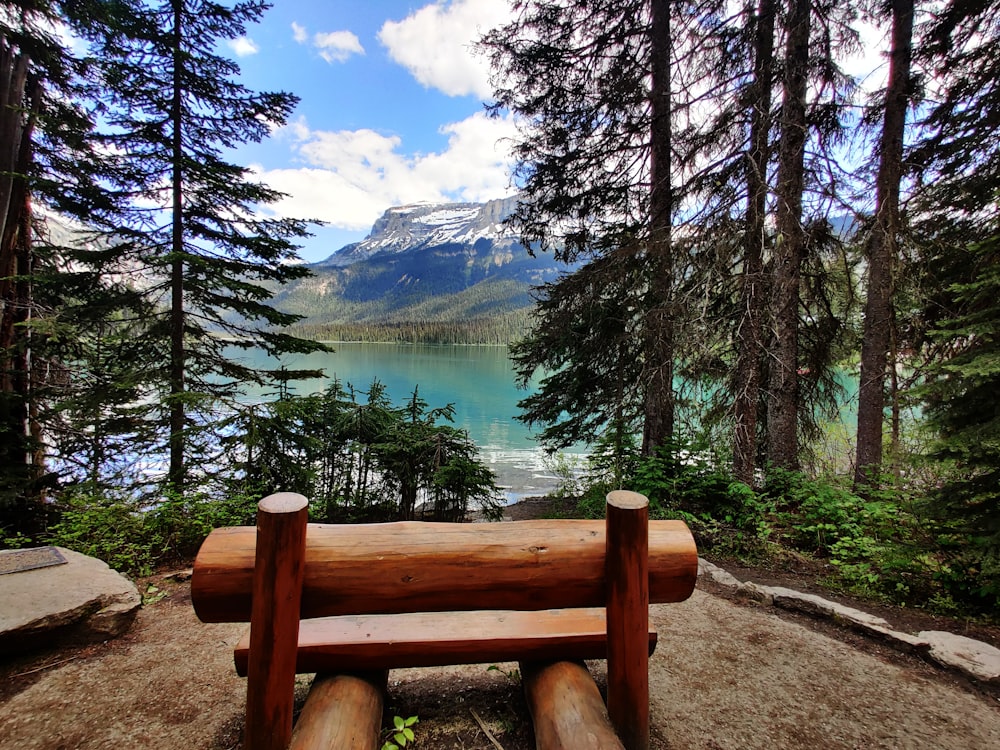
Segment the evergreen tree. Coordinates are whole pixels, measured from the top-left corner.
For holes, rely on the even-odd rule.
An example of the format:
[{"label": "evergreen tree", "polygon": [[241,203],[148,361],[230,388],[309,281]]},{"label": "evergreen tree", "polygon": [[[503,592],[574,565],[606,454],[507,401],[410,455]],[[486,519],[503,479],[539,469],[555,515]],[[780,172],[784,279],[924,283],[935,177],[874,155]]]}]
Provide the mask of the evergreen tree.
[{"label": "evergreen tree", "polygon": [[862,342],[859,394],[855,484],[871,483],[879,473],[882,457],[886,370],[889,359],[892,322],[892,274],[899,255],[898,246],[901,234],[900,191],[904,168],[903,158],[906,114],[911,98],[912,84],[910,75],[914,8],[914,0],[894,0],[891,4],[892,36],[888,85],[885,93],[882,125],[879,143],[874,222],[866,247],[868,285]]},{"label": "evergreen tree", "polygon": [[641,336],[640,332],[644,270],[634,254],[622,250],[599,257],[560,279],[541,287],[530,335],[510,348],[520,386],[527,388],[538,368],[546,373],[537,391],[519,402],[522,413],[519,419],[531,426],[543,426],[539,439],[549,450],[557,450],[578,443],[595,443],[609,421],[635,429],[641,422],[643,405]]},{"label": "evergreen tree", "polygon": [[809,45],[812,16],[811,0],[789,0],[779,144],[776,196],[776,238],[772,276],[771,317],[774,338],[770,350],[773,357],[769,371],[768,434],[768,459],[777,468],[793,470],[799,467],[798,417],[799,413],[799,316],[801,269],[805,251],[805,232],[801,213],[805,188],[805,146],[807,138],[807,90],[809,78]]},{"label": "evergreen tree", "polygon": [[[487,35],[483,43],[490,54],[498,83],[493,112],[508,110],[516,113],[525,130],[515,148],[522,193],[511,222],[526,245],[570,262],[601,260],[601,266],[575,272],[585,275],[577,282],[570,275],[540,291],[567,306],[563,312],[548,303],[528,341],[516,354],[522,377],[528,377],[533,353],[537,353],[536,365],[576,371],[584,383],[586,366],[599,364],[603,374],[622,352],[620,341],[625,331],[638,338],[638,346],[630,346],[628,372],[641,404],[644,451],[651,452],[672,439],[675,417],[674,371],[682,314],[675,298],[678,279],[684,278],[688,265],[679,261],[673,227],[683,194],[677,183],[677,154],[684,151],[676,136],[677,93],[672,82],[681,39],[696,33],[699,24],[715,10],[714,2],[676,4],[651,0],[551,3],[530,1],[515,4],[518,15],[512,23]],[[556,318],[569,325],[562,335],[571,336],[572,317],[564,313],[580,309],[582,289],[597,293],[595,307],[614,307],[618,302],[606,298],[611,287],[622,293],[622,286],[607,275],[617,269],[634,284],[620,302],[633,319],[614,318],[616,326],[595,326],[589,336],[587,350],[559,347],[561,362],[537,344],[553,335],[545,329]],[[619,390],[617,377],[588,392],[576,390],[571,396],[555,392],[557,377],[541,385],[549,401],[578,398],[574,406],[578,424],[609,423],[621,411],[612,394]],[[534,401],[527,416],[532,423],[541,416],[541,400]],[[594,281],[607,279],[607,290],[595,288]]]},{"label": "evergreen tree", "polygon": [[765,253],[769,248],[765,221],[767,204],[774,67],[774,44],[776,0],[761,0],[750,27],[753,31],[753,74],[745,102],[750,111],[749,140],[745,158],[746,209],[740,304],[735,334],[737,349],[734,371],[733,428],[733,473],[736,478],[748,484],[754,481],[757,453],[758,414],[761,397],[762,359],[764,351],[764,328],[766,297],[764,270]]},{"label": "evergreen tree", "polygon": [[939,430],[940,441],[932,455],[954,470],[933,497],[933,506],[942,522],[956,524],[955,534],[943,540],[951,557],[943,576],[950,577],[953,591],[994,610],[1000,589],[1000,498],[996,492],[1000,462],[996,393],[1000,379],[997,332],[1000,321],[1000,205],[996,198],[1000,183],[1000,141],[995,137],[1000,120],[1000,3],[989,0],[952,0],[937,12],[926,26],[915,55],[929,68],[940,88],[934,104],[920,123],[922,138],[910,153],[920,178],[913,206],[922,251],[920,287],[925,299],[921,318],[914,323],[932,330],[923,354],[934,364],[920,393],[928,420]]},{"label": "evergreen tree", "polygon": [[299,319],[271,308],[266,282],[280,283],[309,274],[303,266],[287,263],[295,258],[294,239],[307,234],[304,221],[263,217],[258,209],[280,198],[280,194],[254,180],[246,168],[226,161],[225,151],[242,143],[258,141],[287,118],[297,99],[286,93],[253,93],[237,82],[238,66],[218,53],[220,42],[243,35],[247,24],[258,20],[267,6],[253,0],[228,6],[205,0],[167,0],[157,3],[124,2],[102,5],[105,15],[90,19],[93,62],[104,88],[99,102],[104,121],[101,144],[117,157],[115,186],[128,205],[98,218],[111,234],[118,267],[139,268],[146,280],[144,295],[158,306],[143,335],[144,351],[136,365],[146,369],[163,411],[159,416],[169,454],[168,485],[180,492],[187,484],[191,459],[200,452],[203,465],[212,461],[208,450],[215,440],[219,404],[234,396],[242,381],[262,382],[267,376],[235,362],[226,347],[262,347],[270,353],[315,351],[324,347],[283,333],[280,328]]},{"label": "evergreen tree", "polygon": [[41,505],[42,485],[48,483],[41,422],[50,393],[61,385],[63,369],[53,358],[55,350],[39,324],[55,304],[52,279],[60,277],[59,258],[45,240],[44,221],[37,210],[39,203],[68,216],[86,217],[106,205],[107,194],[100,188],[104,164],[88,140],[92,124],[87,112],[78,104],[81,91],[86,87],[85,70],[54,33],[60,22],[58,2],[9,2],[0,16],[0,460],[1,469],[0,525],[17,530],[31,530]]},{"label": "evergreen tree", "polygon": [[922,390],[925,401],[925,416],[940,436],[932,455],[953,469],[946,483],[933,494],[932,508],[954,532],[942,539],[950,564],[949,580],[966,595],[993,610],[1000,595],[1000,410],[996,394],[1000,391],[1000,234],[970,247],[964,259],[972,280],[952,286],[954,316],[937,327],[933,335],[947,346],[948,355],[932,369]]}]

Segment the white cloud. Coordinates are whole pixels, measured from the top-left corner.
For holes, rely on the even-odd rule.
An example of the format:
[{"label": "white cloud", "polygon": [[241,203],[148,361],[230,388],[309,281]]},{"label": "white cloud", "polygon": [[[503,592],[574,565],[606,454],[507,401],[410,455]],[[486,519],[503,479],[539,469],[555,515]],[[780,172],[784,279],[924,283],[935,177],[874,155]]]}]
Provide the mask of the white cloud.
[{"label": "white cloud", "polygon": [[228,41],[227,43],[231,50],[239,57],[244,57],[253,55],[259,52],[259,47],[251,38],[244,36],[239,37]]},{"label": "white cloud", "polygon": [[391,58],[404,67],[425,87],[436,88],[451,96],[472,94],[484,99],[493,95],[489,82],[489,66],[485,58],[474,53],[473,46],[483,33],[509,20],[511,16],[507,0],[439,0],[412,13],[401,21],[386,21],[377,37],[387,49]]},{"label": "white cloud", "polygon": [[293,149],[304,166],[298,169],[258,170],[262,179],[270,186],[290,196],[270,208],[280,215],[321,219],[338,228],[352,230],[366,230],[390,206],[423,201],[483,201],[509,194],[509,147],[506,140],[516,135],[511,119],[492,119],[478,113],[462,121],[445,125],[440,130],[449,138],[446,147],[438,153],[408,154],[403,151],[404,143],[399,136],[381,134],[369,129],[346,131],[313,131],[302,118],[283,128],[280,136],[291,139]]},{"label": "white cloud", "polygon": [[[359,39],[353,32],[344,30],[329,32],[320,32],[313,35],[312,40],[312,47],[317,50],[320,56],[329,63],[344,62],[353,54],[365,55],[365,51]],[[296,22],[292,22],[291,26],[294,40],[300,44],[307,44],[310,40],[307,28]]]},{"label": "white cloud", "polygon": [[313,46],[319,50],[320,56],[329,63],[346,61],[353,54],[365,54],[364,49],[358,38],[353,32],[343,30],[331,32],[323,32],[315,34],[313,38]]}]

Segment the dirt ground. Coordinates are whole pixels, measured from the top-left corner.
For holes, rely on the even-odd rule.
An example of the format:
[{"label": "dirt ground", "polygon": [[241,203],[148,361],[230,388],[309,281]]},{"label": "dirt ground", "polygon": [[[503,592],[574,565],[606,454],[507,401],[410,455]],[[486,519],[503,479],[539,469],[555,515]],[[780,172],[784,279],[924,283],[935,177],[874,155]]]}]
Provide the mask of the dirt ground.
[{"label": "dirt ground", "polygon": [[[967,750],[1000,748],[1000,695],[983,690],[933,666],[826,623],[727,598],[721,590],[701,581],[691,600],[652,608],[660,642],[650,664],[652,747],[657,749],[818,748],[923,748]],[[202,625],[192,613],[188,584],[156,581],[165,597],[143,608],[131,632],[114,642],[25,656],[0,664],[0,750],[149,749],[221,750],[239,747],[245,687],[232,666],[232,650],[244,625]],[[418,715],[415,747],[439,750],[529,750],[535,743],[514,663],[390,672],[386,717]],[[944,627],[940,621],[901,624],[888,607],[877,610],[896,627]],[[789,577],[771,571],[768,582],[790,583]],[[601,684],[603,663],[589,665]],[[299,692],[304,696],[309,681],[303,676]],[[986,629],[987,639],[995,641],[996,630]],[[897,609],[902,618],[922,617]]]}]

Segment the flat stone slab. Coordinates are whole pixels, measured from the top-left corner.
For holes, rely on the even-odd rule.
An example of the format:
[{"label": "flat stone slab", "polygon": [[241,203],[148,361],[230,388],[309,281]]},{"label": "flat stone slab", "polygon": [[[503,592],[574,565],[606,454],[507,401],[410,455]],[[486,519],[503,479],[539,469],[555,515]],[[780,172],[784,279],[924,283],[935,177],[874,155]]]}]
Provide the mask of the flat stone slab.
[{"label": "flat stone slab", "polygon": [[942,665],[956,670],[973,679],[1000,686],[1000,650],[988,644],[963,636],[943,631],[921,631],[917,636],[930,644],[929,657]]},{"label": "flat stone slab", "polygon": [[812,594],[804,593],[781,587],[761,587],[771,595],[774,606],[822,616],[851,625],[856,625],[864,627],[872,627],[889,628],[890,624],[885,619],[866,613],[862,611]]},{"label": "flat stone slab", "polygon": [[[102,561],[61,547],[55,547],[66,563],[0,574],[0,654],[12,654],[39,647],[100,641],[119,636],[129,628],[141,604],[141,597],[133,583]],[[0,551],[0,556],[12,555],[18,551]]]}]

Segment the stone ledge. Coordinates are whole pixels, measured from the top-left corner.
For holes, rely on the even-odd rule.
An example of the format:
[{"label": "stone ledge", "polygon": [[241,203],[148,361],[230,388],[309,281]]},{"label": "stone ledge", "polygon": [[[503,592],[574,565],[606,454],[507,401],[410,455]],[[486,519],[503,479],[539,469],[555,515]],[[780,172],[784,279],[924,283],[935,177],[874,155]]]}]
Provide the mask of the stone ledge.
[{"label": "stone ledge", "polygon": [[815,595],[780,587],[763,586],[749,581],[741,581],[727,571],[699,557],[698,574],[707,576],[717,583],[733,589],[736,594],[766,605],[801,612],[836,622],[864,635],[880,641],[902,652],[916,654],[938,665],[958,672],[973,681],[993,686],[1000,686],[1000,650],[983,642],[943,631],[922,631],[914,635],[896,630],[884,619]]}]

